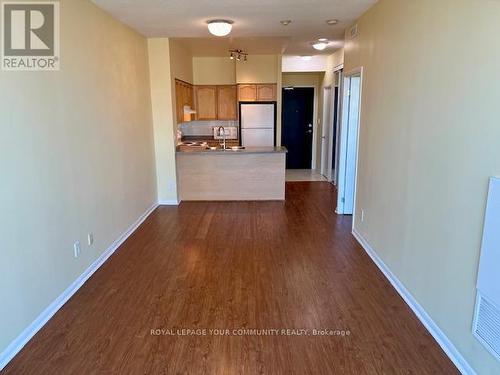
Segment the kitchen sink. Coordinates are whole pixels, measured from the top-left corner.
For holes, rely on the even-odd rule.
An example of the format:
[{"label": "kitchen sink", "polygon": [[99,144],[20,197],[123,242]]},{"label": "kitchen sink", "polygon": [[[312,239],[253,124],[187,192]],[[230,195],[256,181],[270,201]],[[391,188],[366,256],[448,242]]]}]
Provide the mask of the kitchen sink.
[{"label": "kitchen sink", "polygon": [[228,148],[224,149],[221,147],[209,147],[207,148],[211,151],[238,151],[243,150],[246,148],[243,146],[232,146],[230,147],[226,147]]}]

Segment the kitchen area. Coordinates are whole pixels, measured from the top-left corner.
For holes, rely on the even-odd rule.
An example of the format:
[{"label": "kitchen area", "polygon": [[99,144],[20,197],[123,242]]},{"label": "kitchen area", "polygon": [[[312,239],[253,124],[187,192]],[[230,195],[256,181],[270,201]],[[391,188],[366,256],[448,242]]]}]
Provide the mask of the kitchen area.
[{"label": "kitchen area", "polygon": [[193,57],[193,78],[190,82],[180,77],[174,77],[175,86],[176,150],[177,188],[180,201],[241,200],[285,200],[285,167],[287,150],[279,145],[277,128],[278,116],[278,100],[277,63],[269,62],[275,56],[255,56],[256,61],[252,62],[252,56],[244,55],[245,62],[230,51],[230,55],[222,57]]}]

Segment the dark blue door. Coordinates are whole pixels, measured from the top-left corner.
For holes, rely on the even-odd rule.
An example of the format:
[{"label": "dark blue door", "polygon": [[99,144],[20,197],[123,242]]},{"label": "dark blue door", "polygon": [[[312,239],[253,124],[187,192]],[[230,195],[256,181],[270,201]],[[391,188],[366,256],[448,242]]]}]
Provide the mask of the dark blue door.
[{"label": "dark blue door", "polygon": [[282,98],[283,103],[282,108],[282,145],[288,149],[287,160],[286,165],[287,169],[311,169],[312,155],[313,125],[314,97],[314,88],[284,88]]}]

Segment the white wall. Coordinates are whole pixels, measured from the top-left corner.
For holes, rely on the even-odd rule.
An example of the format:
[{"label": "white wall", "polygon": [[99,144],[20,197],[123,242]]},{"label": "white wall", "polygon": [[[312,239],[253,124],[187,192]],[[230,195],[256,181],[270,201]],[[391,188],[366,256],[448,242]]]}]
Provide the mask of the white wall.
[{"label": "white wall", "polygon": [[[0,353],[15,338],[143,213],[156,201],[155,168],[149,80],[147,43],[143,37],[113,19],[88,1],[66,0],[61,2],[61,72],[0,72],[0,180],[0,269]],[[78,239],[82,245],[81,257],[74,259],[73,244]],[[91,248],[85,244],[88,232],[94,232],[95,243]]]},{"label": "white wall", "polygon": [[[471,333],[471,328],[475,299],[475,288],[489,176],[500,175],[500,69],[500,49],[497,44],[500,33],[500,2],[467,0],[422,0],[416,1],[382,0],[359,20],[359,38],[347,41],[345,48],[345,71],[364,66],[364,74],[360,138],[359,175],[355,227],[367,240],[378,254],[479,374],[500,374],[500,363],[481,346]],[[365,221],[360,221],[360,209],[365,209]]]},{"label": "white wall", "polygon": [[300,56],[283,56],[282,63],[282,70],[284,73],[289,72],[322,72],[326,71],[327,67],[328,59],[328,55],[317,55],[315,56],[311,56],[311,60],[305,60]]}]

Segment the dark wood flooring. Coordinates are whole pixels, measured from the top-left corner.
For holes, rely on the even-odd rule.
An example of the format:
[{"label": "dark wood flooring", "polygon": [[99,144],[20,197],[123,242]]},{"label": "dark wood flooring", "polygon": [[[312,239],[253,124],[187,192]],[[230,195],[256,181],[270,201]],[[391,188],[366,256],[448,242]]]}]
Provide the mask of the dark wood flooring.
[{"label": "dark wood flooring", "polygon": [[[321,182],[287,183],[287,203],[269,202],[182,203],[179,207],[159,207],[149,218],[33,339],[5,369],[4,374],[322,374],[457,374],[456,369],[351,235],[351,217],[337,217],[333,212],[335,193],[330,184]],[[240,329],[308,329],[310,335],[251,335],[240,336]],[[177,329],[207,329],[206,336],[173,335]],[[312,335],[312,329],[349,331],[350,335],[316,336]],[[210,335],[209,329],[231,330],[227,336]],[[153,329],[171,330],[170,334],[153,335]]]}]

